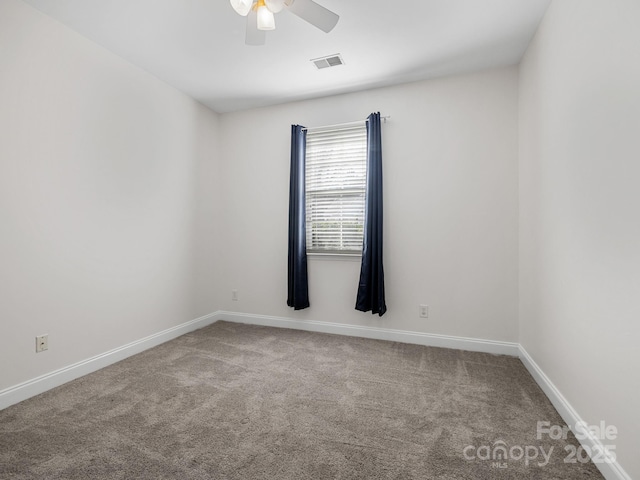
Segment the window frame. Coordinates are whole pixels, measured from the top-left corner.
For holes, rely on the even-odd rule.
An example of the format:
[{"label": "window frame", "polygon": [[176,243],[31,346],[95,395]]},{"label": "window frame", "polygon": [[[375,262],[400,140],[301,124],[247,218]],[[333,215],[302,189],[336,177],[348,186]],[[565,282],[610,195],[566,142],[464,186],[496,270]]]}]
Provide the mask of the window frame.
[{"label": "window frame", "polygon": [[[305,148],[305,188],[306,254],[316,258],[325,258],[356,259],[361,258],[363,245],[366,197],[367,151],[367,132],[366,121],[307,129],[307,142]],[[318,248],[318,237],[314,237],[314,225],[322,221],[323,217],[332,213],[339,214],[339,218],[330,218],[330,222],[339,224],[341,238],[338,248]],[[335,186],[321,176],[324,167],[326,173],[334,175],[342,170],[343,175],[340,179],[341,185]],[[317,235],[324,239],[330,240],[335,232],[321,230]],[[355,233],[353,227],[345,229],[344,224],[355,222]],[[354,244],[354,237],[358,247],[348,248],[349,243]]]}]

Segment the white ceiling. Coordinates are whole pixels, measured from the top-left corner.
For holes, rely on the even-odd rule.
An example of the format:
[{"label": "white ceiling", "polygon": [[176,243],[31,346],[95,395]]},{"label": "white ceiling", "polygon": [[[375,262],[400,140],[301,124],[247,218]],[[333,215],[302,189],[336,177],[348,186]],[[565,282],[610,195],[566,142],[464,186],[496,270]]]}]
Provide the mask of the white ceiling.
[{"label": "white ceiling", "polygon": [[[551,0],[317,0],[322,5],[341,16],[333,32],[326,34],[287,11],[276,14],[276,31],[267,32],[266,46],[254,47],[244,45],[245,18],[236,14],[227,0],[23,0],[88,38],[144,69],[218,112],[225,112],[388,85],[518,63]],[[346,65],[319,70],[308,60],[336,53],[341,53]]]}]

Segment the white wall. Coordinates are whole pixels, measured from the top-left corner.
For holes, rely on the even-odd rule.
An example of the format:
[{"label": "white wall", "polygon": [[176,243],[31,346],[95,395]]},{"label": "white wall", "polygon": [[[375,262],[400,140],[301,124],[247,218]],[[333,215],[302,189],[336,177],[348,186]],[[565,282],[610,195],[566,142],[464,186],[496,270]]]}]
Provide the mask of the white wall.
[{"label": "white wall", "polygon": [[640,333],[640,66],[640,4],[635,0],[554,0],[520,68],[520,342],[585,421],[596,426],[601,420],[618,427],[620,434],[614,443],[619,461],[632,478],[640,478],[638,395],[640,391],[640,355],[637,343]]},{"label": "white wall", "polygon": [[[225,181],[221,191],[225,202],[223,228],[227,235],[222,263],[221,306],[223,310],[360,325],[517,342],[517,68],[497,70],[221,115],[221,174]],[[382,318],[354,310],[360,265],[358,261],[309,260],[310,308],[296,313],[287,306],[287,242],[290,124],[317,126],[361,119],[378,110],[392,118],[382,127],[385,217],[385,265],[388,311]],[[430,304],[430,319],[418,318],[418,304]],[[239,302],[231,301],[231,289],[239,290]]]},{"label": "white wall", "polygon": [[[0,15],[0,390],[192,319],[217,308],[212,289],[214,273],[204,269],[213,263],[213,254],[202,254],[204,243],[215,250],[214,226],[203,216],[216,213],[211,191],[204,189],[206,175],[215,187],[215,170],[210,164],[217,148],[217,115],[156,79],[17,0],[1,0]],[[35,354],[35,335],[49,333],[49,351]]]}]

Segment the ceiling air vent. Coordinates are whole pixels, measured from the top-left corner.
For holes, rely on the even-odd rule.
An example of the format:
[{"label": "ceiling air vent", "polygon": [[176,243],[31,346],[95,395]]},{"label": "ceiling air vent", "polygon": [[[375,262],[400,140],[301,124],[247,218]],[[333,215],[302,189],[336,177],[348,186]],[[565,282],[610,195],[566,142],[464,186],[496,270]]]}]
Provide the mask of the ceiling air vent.
[{"label": "ceiling air vent", "polygon": [[345,64],[340,54],[335,54],[329,56],[317,58],[311,60],[315,65],[318,69],[322,69],[336,66]]}]

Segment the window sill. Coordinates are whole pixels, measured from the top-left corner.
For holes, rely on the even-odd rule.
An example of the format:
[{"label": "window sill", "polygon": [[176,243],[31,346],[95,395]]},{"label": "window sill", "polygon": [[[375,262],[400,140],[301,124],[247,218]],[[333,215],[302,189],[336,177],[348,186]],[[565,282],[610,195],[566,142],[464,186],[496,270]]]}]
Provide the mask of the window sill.
[{"label": "window sill", "polygon": [[325,261],[339,261],[360,262],[362,257],[361,253],[346,254],[324,253],[307,253],[308,259],[316,261],[316,260]]}]

